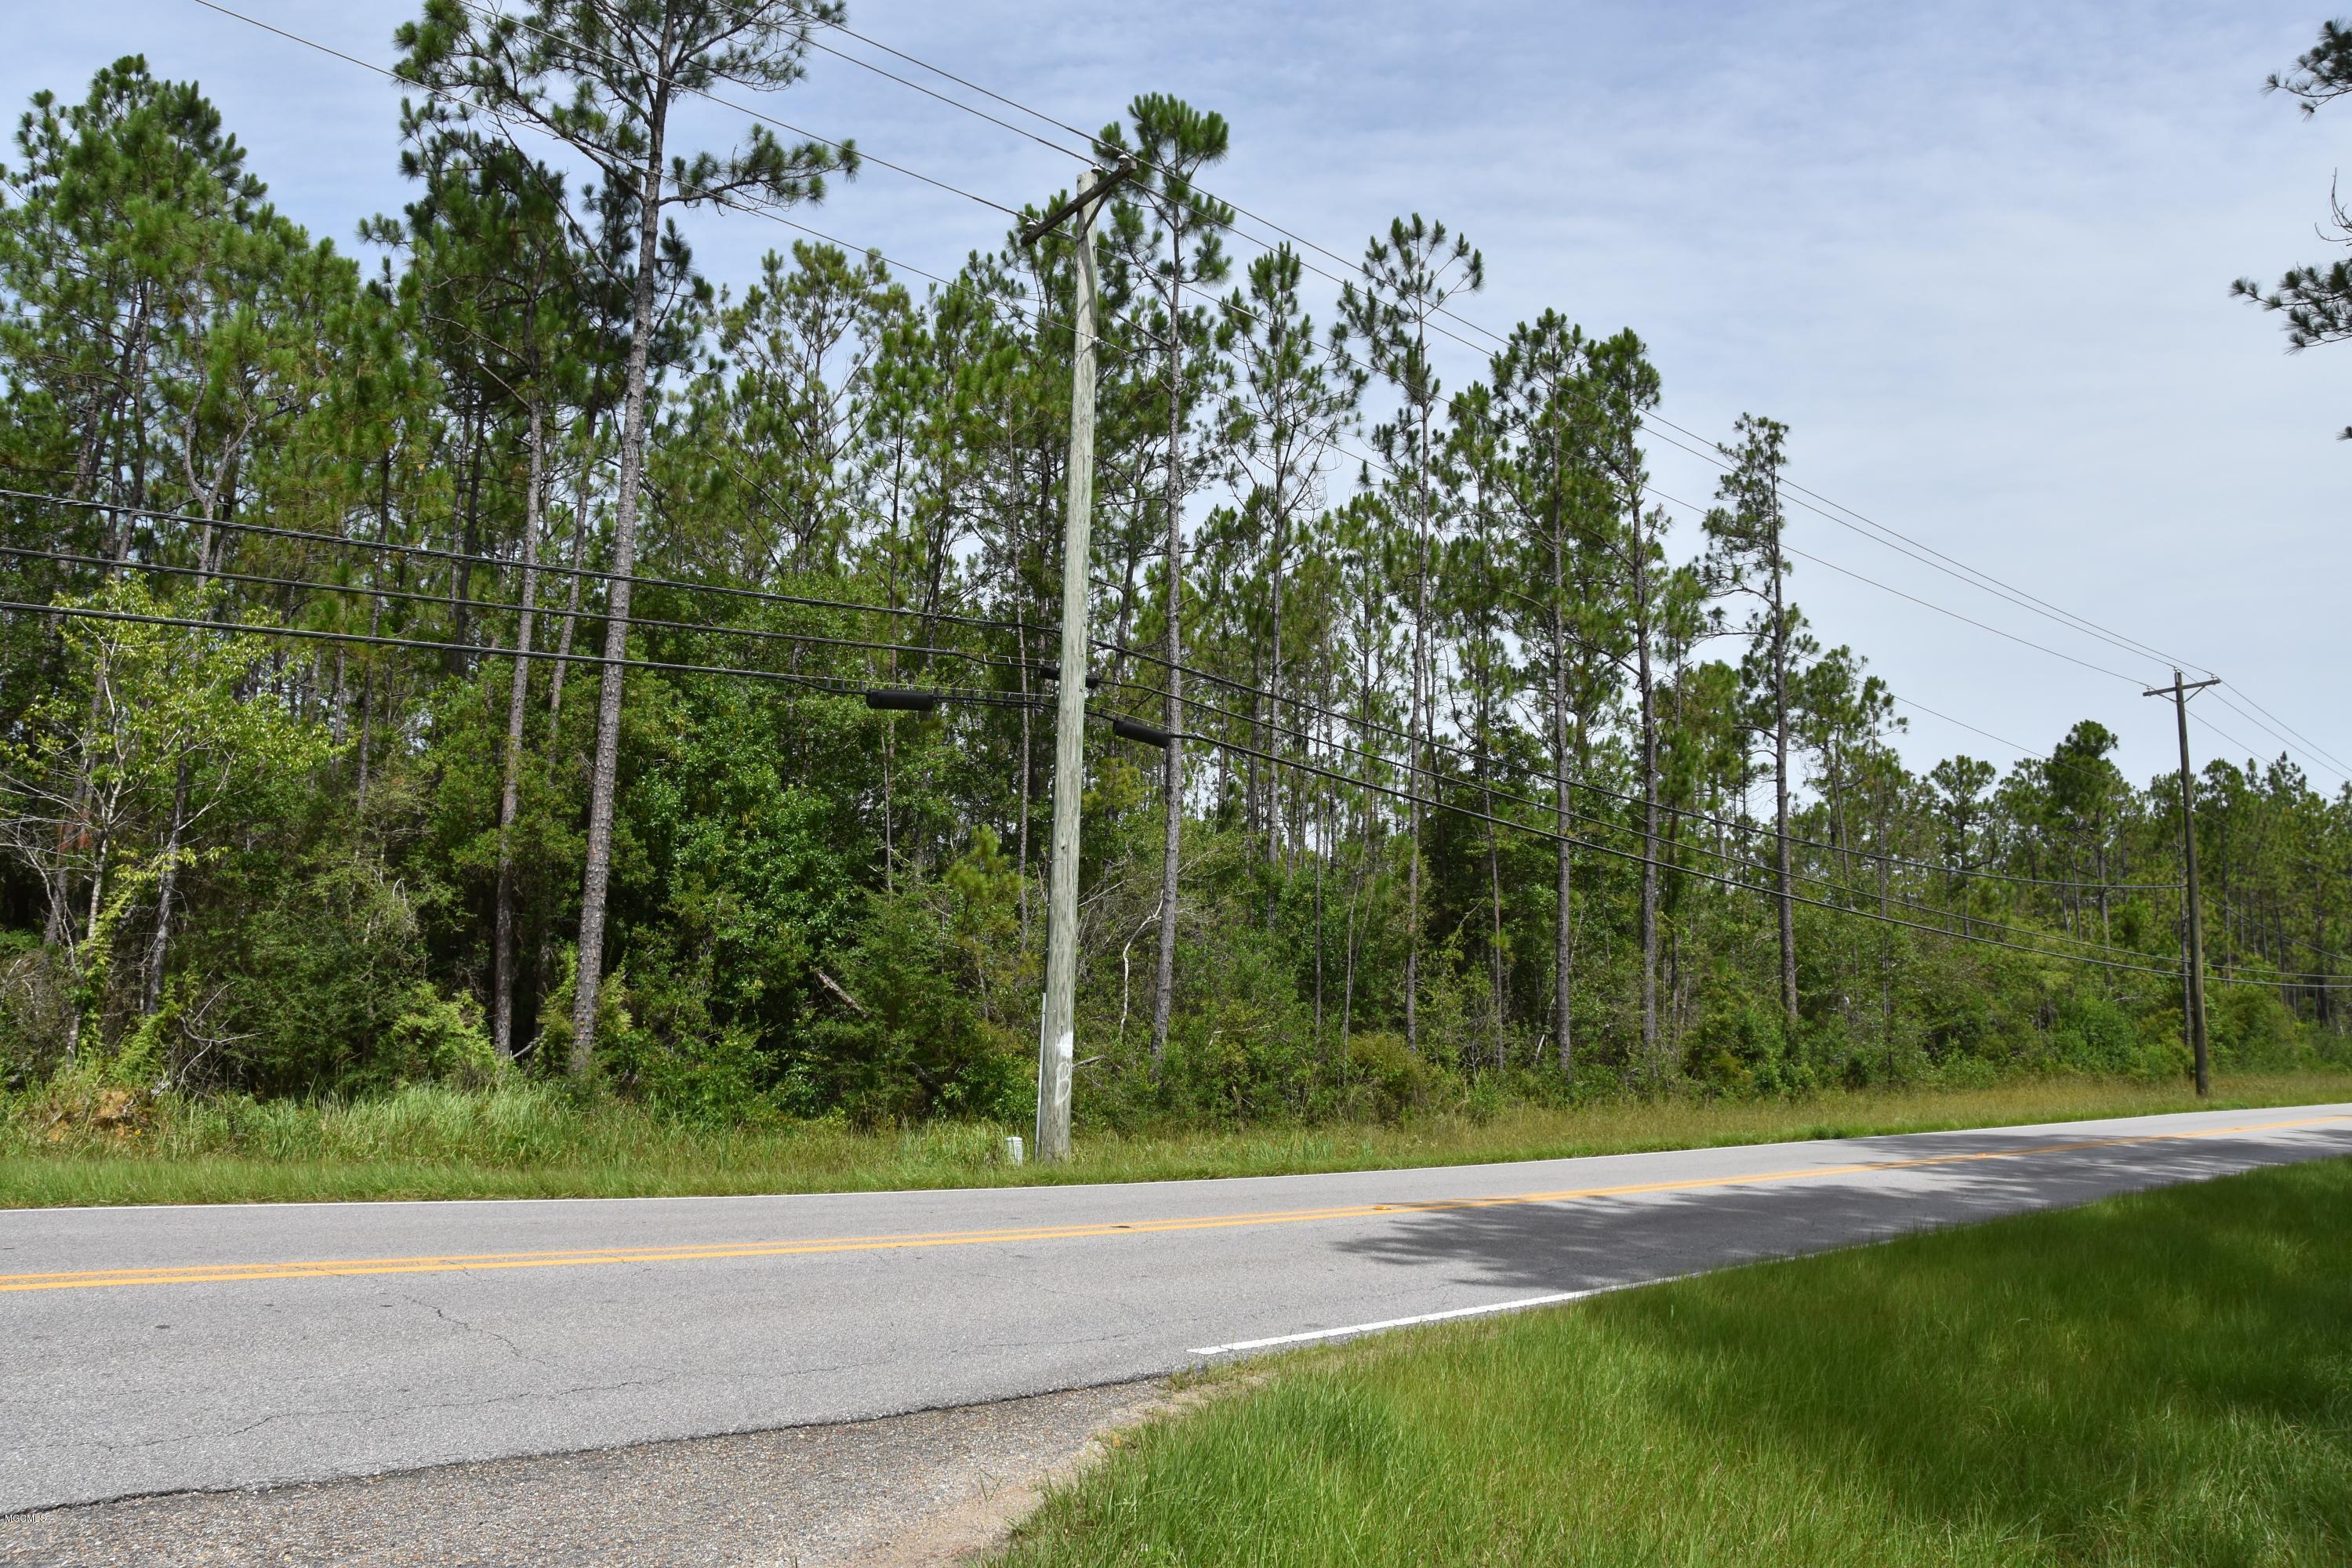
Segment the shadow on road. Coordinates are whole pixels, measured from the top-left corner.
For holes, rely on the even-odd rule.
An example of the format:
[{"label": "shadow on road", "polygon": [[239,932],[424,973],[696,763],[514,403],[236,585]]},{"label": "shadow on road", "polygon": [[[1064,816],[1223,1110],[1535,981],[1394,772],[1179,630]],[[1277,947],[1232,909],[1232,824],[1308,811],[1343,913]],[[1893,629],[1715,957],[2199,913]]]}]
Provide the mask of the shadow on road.
[{"label": "shadow on road", "polygon": [[1339,1243],[1341,1251],[1402,1266],[1449,1266],[1463,1285],[1546,1292],[1645,1280],[1749,1261],[1814,1252],[2036,1209],[2075,1205],[2119,1192],[2219,1176],[2263,1165],[2352,1152],[2352,1123],[2344,1131],[2294,1146],[2249,1136],[2132,1143],[2041,1153],[2052,1144],[2078,1142],[2063,1134],[1970,1133],[1964,1142],[1924,1149],[1916,1139],[1856,1140],[1849,1163],[1899,1163],[1948,1152],[1986,1153],[1996,1158],[1763,1184],[1435,1212],[1402,1217],[1370,1236]]}]

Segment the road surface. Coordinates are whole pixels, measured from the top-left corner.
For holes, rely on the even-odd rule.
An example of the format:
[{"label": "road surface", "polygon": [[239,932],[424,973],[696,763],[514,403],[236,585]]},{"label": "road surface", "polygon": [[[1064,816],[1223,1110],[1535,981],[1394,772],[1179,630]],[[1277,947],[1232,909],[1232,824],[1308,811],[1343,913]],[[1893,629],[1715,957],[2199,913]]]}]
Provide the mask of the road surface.
[{"label": "road surface", "polygon": [[160,1491],[246,1487],[867,1417],[1123,1381],[1367,1328],[1483,1311],[2301,1159],[2352,1154],[2351,1104],[1529,1163],[1181,1183],[766,1197],[0,1211],[0,1513]]}]

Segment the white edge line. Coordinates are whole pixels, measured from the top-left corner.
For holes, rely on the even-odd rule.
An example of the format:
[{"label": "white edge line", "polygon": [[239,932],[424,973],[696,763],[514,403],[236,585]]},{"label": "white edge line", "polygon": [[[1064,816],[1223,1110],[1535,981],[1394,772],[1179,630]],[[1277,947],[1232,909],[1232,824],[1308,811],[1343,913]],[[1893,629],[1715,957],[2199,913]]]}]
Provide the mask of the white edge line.
[{"label": "white edge line", "polygon": [[1677,1275],[1651,1279],[1631,1280],[1584,1289],[1347,1326],[1305,1331],[1190,1350],[1187,1353],[1202,1356],[1239,1353],[1285,1345],[1353,1336],[1440,1321],[1523,1310],[1539,1307],[1569,1303],[1608,1293],[1679,1279],[1689,1276]]}]

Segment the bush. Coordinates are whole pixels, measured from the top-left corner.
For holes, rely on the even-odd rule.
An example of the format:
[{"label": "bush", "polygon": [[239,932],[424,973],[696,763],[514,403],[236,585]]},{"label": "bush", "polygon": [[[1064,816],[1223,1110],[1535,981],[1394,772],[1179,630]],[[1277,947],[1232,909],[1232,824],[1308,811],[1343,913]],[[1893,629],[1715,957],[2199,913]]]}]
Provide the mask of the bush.
[{"label": "bush", "polygon": [[1356,1034],[1348,1044],[1348,1095],[1352,1111],[1392,1122],[1430,1110],[1454,1084],[1452,1076],[1407,1047],[1402,1037],[1390,1032]]},{"label": "bush", "polygon": [[2208,992],[2208,1027],[2210,1049],[2214,1061],[2239,1068],[2281,1069],[2303,1065],[2307,1056],[2301,1026],[2274,990],[2263,985],[2215,985]]},{"label": "bush", "polygon": [[400,1088],[429,1084],[469,1089],[486,1086],[499,1075],[501,1066],[485,1029],[480,1005],[469,995],[445,997],[428,983],[419,981],[406,991],[402,1010],[390,1026],[367,1068],[356,1077],[359,1088]]},{"label": "bush", "polygon": [[[1745,1000],[1708,1011],[1686,1038],[1684,1070],[1689,1077],[1720,1094],[1783,1093],[1811,1075],[1790,1058],[1784,1026],[1778,1009]],[[1827,1025],[1815,1026],[1811,1046],[1843,1058],[1843,1029],[1826,1035]]]},{"label": "bush", "polygon": [[838,974],[824,964],[813,966],[808,998],[810,1022],[801,1032],[783,1090],[788,1109],[805,1115],[836,1105],[857,1125],[875,1126],[938,1114],[981,1118],[1012,1117],[1032,1089],[1024,1045],[1010,1030],[986,1018],[975,1004],[968,953],[951,937],[936,912],[912,896],[875,899],[858,942],[834,957]]}]

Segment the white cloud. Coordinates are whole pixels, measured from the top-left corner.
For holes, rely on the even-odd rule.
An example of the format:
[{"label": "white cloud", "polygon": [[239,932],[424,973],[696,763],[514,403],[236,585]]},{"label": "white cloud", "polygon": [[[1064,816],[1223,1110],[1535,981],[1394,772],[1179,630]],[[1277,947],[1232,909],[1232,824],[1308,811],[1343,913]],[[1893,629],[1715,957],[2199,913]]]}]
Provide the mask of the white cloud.
[{"label": "white cloud", "polygon": [[[2339,755],[2352,756],[2340,699],[2343,447],[2330,435],[2352,418],[2352,349],[2284,358],[2275,322],[2225,297],[2229,279],[2322,255],[2314,234],[2352,109],[2305,123],[2258,83],[2307,44],[2320,14],[2280,0],[2133,6],[1644,4],[1209,4],[1108,8],[1066,0],[875,1],[854,7],[852,26],[1085,127],[1100,124],[1139,89],[1171,90],[1227,114],[1235,138],[1220,192],[1348,255],[1396,211],[1439,215],[1484,247],[1493,286],[1465,311],[1497,330],[1550,305],[1596,329],[1633,324],[1654,347],[1675,420],[1713,433],[1748,408],[1788,420],[1801,482],[2053,599],[2215,668]],[[359,216],[397,206],[391,89],[359,71],[179,0],[121,0],[104,11],[46,11],[0,65],[0,97],[18,104],[37,85],[76,94],[95,65],[138,48],[163,73],[204,80],[287,211],[346,243]],[[1898,692],[2041,749],[2077,718],[2096,715],[2126,736],[2128,771],[2151,775],[2170,759],[2168,716],[2125,687],[1814,569],[1798,585],[1820,633],[1864,650]],[[823,58],[775,113],[1017,206],[1068,183],[1072,162],[840,62]],[[1000,215],[875,168],[809,218],[817,226],[940,272],[1001,237]],[[2125,659],[1800,513],[1793,539],[1857,570],[2099,662]],[[253,14],[378,61],[406,4],[250,0]],[[706,268],[736,279],[788,233],[738,216],[693,226]],[[1701,464],[1664,451],[1655,466],[1667,489],[1702,501],[1712,483]],[[1984,742],[1920,718],[1917,759]],[[2272,753],[2270,739],[2224,713],[2222,728]]]}]

